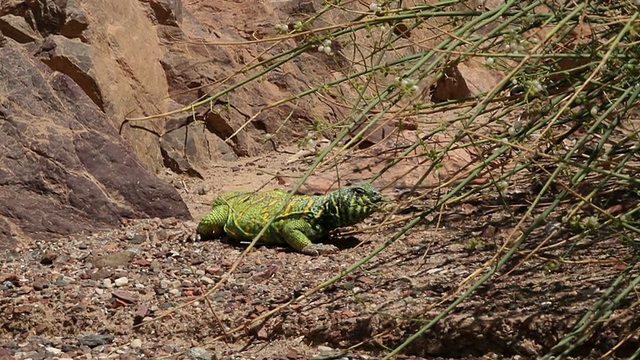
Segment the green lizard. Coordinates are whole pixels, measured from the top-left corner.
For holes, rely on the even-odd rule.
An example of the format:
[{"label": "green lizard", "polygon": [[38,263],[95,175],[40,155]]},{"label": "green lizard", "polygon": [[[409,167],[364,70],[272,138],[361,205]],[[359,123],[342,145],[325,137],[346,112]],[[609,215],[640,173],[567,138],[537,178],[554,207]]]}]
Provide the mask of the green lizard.
[{"label": "green lizard", "polygon": [[210,213],[203,217],[196,230],[202,239],[216,237],[225,234],[235,240],[252,240],[263,228],[276,211],[282,209],[260,239],[260,243],[269,244],[287,244],[299,252],[310,255],[317,255],[338,251],[333,245],[311,243],[327,236],[335,228],[354,225],[381,208],[383,199],[379,191],[367,182],[341,188],[322,196],[295,195],[285,204],[285,200],[288,195],[287,191],[279,190],[260,192],[238,191],[224,193],[214,200]]}]

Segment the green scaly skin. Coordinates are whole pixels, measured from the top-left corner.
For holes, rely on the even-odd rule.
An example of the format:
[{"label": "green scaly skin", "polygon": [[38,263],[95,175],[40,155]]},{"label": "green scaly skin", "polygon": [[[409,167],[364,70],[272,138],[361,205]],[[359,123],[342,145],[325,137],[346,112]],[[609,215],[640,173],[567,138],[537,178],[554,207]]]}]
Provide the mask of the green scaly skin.
[{"label": "green scaly skin", "polygon": [[222,194],[214,200],[210,213],[203,217],[197,228],[197,232],[203,239],[227,235],[233,239],[250,241],[261,231],[277,210],[284,209],[275,218],[261,238],[259,243],[268,244],[287,244],[299,252],[310,255],[316,255],[338,251],[334,245],[316,244],[312,242],[327,237],[329,232],[337,228],[354,225],[381,208],[383,199],[379,191],[367,182],[341,188],[322,196],[294,195],[286,205],[285,200],[288,195],[287,191],[277,190],[262,192],[235,191]]}]

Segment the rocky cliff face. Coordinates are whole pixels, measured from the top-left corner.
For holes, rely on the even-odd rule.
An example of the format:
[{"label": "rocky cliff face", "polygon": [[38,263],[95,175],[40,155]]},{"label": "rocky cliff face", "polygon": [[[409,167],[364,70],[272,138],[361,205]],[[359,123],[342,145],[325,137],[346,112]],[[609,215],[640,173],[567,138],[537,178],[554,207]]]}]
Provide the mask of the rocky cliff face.
[{"label": "rocky cliff face", "polygon": [[157,124],[146,124],[154,131],[123,131],[124,137],[117,132],[127,112],[137,109],[146,113],[157,113],[165,110],[162,101],[168,92],[165,73],[159,61],[163,55],[152,19],[163,23],[175,22],[175,15],[169,5],[180,5],[179,1],[161,1],[148,3],[112,1],[41,1],[3,1],[0,8],[0,249],[14,246],[19,241],[95,230],[104,227],[118,225],[123,218],[162,217],[191,218],[187,208],[174,188],[153,174],[163,165],[156,133],[162,128]]},{"label": "rocky cliff face", "polygon": [[146,169],[122,140],[106,116],[70,76],[51,70],[14,41],[6,40],[0,49],[2,89],[0,93],[0,196],[0,248],[7,247],[22,239],[45,239],[56,234],[67,234],[93,230],[105,226],[118,224],[122,218],[146,217],[167,217],[188,218],[190,214],[175,189]]}]

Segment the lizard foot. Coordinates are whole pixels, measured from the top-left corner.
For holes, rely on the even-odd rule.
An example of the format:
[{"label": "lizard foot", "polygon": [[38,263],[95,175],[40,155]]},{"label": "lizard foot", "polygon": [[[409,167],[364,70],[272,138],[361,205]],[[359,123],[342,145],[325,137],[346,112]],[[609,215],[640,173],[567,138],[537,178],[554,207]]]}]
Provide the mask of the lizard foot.
[{"label": "lizard foot", "polygon": [[334,253],[338,251],[338,249],[336,246],[327,244],[312,244],[303,248],[301,252],[304,254],[309,255],[316,256],[324,254]]}]

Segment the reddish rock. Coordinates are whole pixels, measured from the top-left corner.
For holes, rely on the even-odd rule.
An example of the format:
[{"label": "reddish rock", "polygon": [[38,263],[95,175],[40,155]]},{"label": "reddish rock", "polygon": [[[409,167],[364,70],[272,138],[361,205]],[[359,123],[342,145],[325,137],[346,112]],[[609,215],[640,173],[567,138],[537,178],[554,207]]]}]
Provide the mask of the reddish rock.
[{"label": "reddish rock", "polygon": [[212,267],[208,267],[205,269],[205,273],[212,275],[219,274],[223,272],[222,268],[218,266],[214,266]]},{"label": "reddish rock", "polygon": [[111,253],[103,254],[94,256],[90,261],[93,265],[93,266],[97,268],[112,267],[127,266],[135,256],[135,254],[129,251],[119,251]]},{"label": "reddish rock", "polygon": [[18,276],[16,274],[12,274],[11,273],[7,274],[0,274],[0,284],[2,284],[6,282],[10,282],[15,286],[19,286],[20,284]]},{"label": "reddish rock", "polygon": [[3,347],[0,347],[0,360],[10,360],[17,359],[12,355],[16,352],[14,350]]},{"label": "reddish rock", "polygon": [[379,121],[372,124],[369,119],[363,118],[350,129],[349,133],[354,139],[351,141],[357,141],[359,148],[367,148],[386,139],[398,127],[388,122]]},{"label": "reddish rock", "polygon": [[126,291],[116,290],[112,292],[112,296],[117,299],[122,301],[128,304],[133,304],[138,302],[139,300],[139,295],[135,293],[130,292]]},{"label": "reddish rock", "polygon": [[138,324],[142,322],[149,312],[149,306],[145,304],[139,304],[134,315],[134,324]]},{"label": "reddish rock", "polygon": [[18,305],[13,307],[12,310],[13,314],[20,314],[29,313],[32,311],[33,307],[32,305],[26,304],[24,305]]},{"label": "reddish rock", "polygon": [[33,283],[33,289],[36,291],[40,291],[45,289],[49,287],[50,286],[50,282],[44,279],[40,278],[41,279],[36,279]]},{"label": "reddish rock", "polygon": [[445,69],[444,73],[431,88],[431,100],[434,102],[442,102],[457,99],[462,99],[471,96],[471,92],[457,65],[455,65]]},{"label": "reddish rock", "polygon": [[47,250],[42,256],[40,262],[41,264],[46,265],[51,265],[56,258],[58,257],[58,253],[55,251],[51,250]]}]

